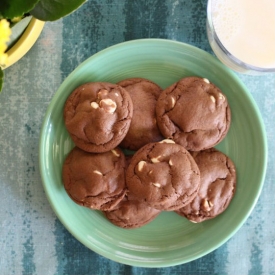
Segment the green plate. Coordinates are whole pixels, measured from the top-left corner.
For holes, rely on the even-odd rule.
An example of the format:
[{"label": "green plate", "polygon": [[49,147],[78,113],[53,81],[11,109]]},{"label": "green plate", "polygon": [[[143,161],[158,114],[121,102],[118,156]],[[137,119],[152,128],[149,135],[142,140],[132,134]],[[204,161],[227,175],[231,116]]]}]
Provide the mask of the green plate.
[{"label": "green plate", "polygon": [[[70,74],[57,91],[48,108],[42,128],[40,140],[40,169],[45,191],[51,205],[59,219],[75,238],[92,250],[105,257],[118,262],[134,266],[151,267],[165,267],[189,262],[203,256],[217,248],[229,239],[242,225],[250,214],[257,201],[263,185],[267,162],[267,145],[264,127],[259,111],[249,92],[236,75],[226,68],[211,55],[199,49],[189,45],[173,41],[158,39],[142,39],[119,44],[106,49],[94,55],[85,61]],[[65,128],[63,120],[63,106],[67,97],[77,86],[90,81],[105,81],[114,83],[129,77],[144,77],[154,81],[164,88],[184,77],[194,75],[207,78],[221,88],[226,95],[230,104],[232,113],[232,125],[226,137],[217,147],[221,151],[230,156],[237,168],[237,185],[236,194],[228,208],[224,213],[214,219],[197,224],[192,223],[173,212],[163,212],[151,223],[141,228],[128,230],[119,228],[111,224],[100,211],[91,210],[77,205],[68,197],[63,187],[61,176],[62,165],[65,157],[74,145]]]}]

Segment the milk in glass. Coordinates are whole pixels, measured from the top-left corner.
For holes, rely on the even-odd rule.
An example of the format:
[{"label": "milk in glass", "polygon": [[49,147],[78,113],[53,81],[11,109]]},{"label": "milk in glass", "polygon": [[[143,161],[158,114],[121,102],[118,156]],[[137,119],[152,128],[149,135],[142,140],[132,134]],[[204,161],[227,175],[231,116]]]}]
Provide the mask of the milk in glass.
[{"label": "milk in glass", "polygon": [[275,0],[212,0],[212,5],[211,9],[212,13],[212,20],[215,31],[220,41],[227,50],[230,53],[240,60],[250,65],[263,68],[275,68]]}]

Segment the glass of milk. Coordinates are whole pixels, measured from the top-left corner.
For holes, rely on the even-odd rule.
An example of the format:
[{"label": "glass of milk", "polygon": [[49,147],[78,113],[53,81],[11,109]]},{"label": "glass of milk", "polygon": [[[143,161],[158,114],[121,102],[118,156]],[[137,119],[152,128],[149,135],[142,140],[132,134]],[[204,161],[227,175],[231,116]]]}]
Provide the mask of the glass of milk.
[{"label": "glass of milk", "polygon": [[241,73],[254,74],[259,74],[263,72],[275,72],[275,0],[208,0],[207,11],[207,33],[210,45],[216,55],[225,65],[234,70]]}]

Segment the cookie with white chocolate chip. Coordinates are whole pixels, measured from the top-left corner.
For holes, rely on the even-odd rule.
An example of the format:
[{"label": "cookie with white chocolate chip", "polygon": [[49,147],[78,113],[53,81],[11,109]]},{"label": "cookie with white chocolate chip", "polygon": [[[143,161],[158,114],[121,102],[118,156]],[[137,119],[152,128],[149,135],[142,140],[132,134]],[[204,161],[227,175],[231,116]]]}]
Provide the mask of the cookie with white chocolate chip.
[{"label": "cookie with white chocolate chip", "polygon": [[134,154],[126,171],[126,184],[130,193],[134,195],[138,200],[147,204],[151,207],[161,210],[171,211],[183,207],[192,201],[196,195],[198,191],[200,183],[200,173],[198,167],[190,153],[183,147],[170,140],[165,140],[157,143],[150,143],[144,146]]},{"label": "cookie with white chocolate chip", "polygon": [[158,128],[156,120],[155,108],[157,100],[162,90],[157,84],[147,79],[141,78],[129,78],[116,83],[126,89],[132,99],[133,105],[133,115],[129,130],[125,137],[121,143],[120,147],[132,150],[137,150],[146,144],[152,142],[156,142],[162,140],[163,138]]},{"label": "cookie with white chocolate chip", "polygon": [[179,214],[196,223],[213,218],[225,211],[234,196],[236,188],[236,170],[234,164],[230,158],[221,152],[213,148],[198,152],[193,152],[191,153],[195,160],[200,170],[201,178],[201,185],[198,194],[191,203],[176,211]]},{"label": "cookie with white chocolate chip", "polygon": [[231,120],[231,113],[226,97],[219,88],[207,79],[193,76],[195,77],[187,77],[180,80],[167,88],[161,93],[156,106],[157,122],[160,130],[165,138],[170,138],[190,151],[198,151],[210,148],[221,142],[226,135],[229,129]]},{"label": "cookie with white chocolate chip", "polygon": [[77,147],[73,147],[75,148],[69,153],[64,162],[62,172],[62,178],[65,189],[67,193],[74,202],[80,205],[93,209],[107,211],[114,209],[119,202],[123,199],[126,193],[125,176],[125,157],[122,151],[118,147],[110,151],[102,153],[91,153],[84,151]]},{"label": "cookie with white chocolate chip", "polygon": [[105,211],[104,213],[107,219],[116,226],[129,229],[138,228],[147,224],[157,217],[161,211],[156,209],[149,206],[145,203],[138,200],[134,198],[130,198],[126,195],[124,199],[118,204],[116,208],[110,211]]},{"label": "cookie with white chocolate chip", "polygon": [[119,86],[118,85],[105,82],[91,82],[82,85],[77,88],[71,93],[66,102],[64,108],[64,113],[65,126],[76,146],[88,152],[100,153],[101,152],[106,152],[116,147],[123,139],[127,133],[131,122],[133,111],[133,106],[131,98],[126,90]]}]

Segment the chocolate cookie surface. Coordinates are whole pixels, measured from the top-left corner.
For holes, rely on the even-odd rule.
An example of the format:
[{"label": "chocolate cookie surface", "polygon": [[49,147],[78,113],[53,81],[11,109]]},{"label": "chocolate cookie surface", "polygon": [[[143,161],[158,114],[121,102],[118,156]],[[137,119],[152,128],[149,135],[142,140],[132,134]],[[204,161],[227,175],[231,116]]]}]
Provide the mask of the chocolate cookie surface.
[{"label": "chocolate cookie surface", "polygon": [[235,193],[236,187],[236,170],[234,164],[230,158],[221,152],[213,148],[198,152],[193,152],[192,154],[200,170],[201,176],[201,185],[198,194],[191,203],[176,211],[179,214],[194,222],[201,222],[205,220],[213,218],[222,213],[227,208]]},{"label": "chocolate cookie surface", "polygon": [[134,199],[131,200],[127,199],[123,199],[117,206],[114,210],[110,211],[104,212],[108,220],[117,226],[130,229],[140,227],[152,221],[161,211],[153,208],[144,203]]},{"label": "chocolate cookie surface", "polygon": [[127,90],[130,95],[132,99],[133,105],[133,115],[129,130],[125,137],[119,146],[132,150],[137,150],[146,144],[150,142],[156,142],[162,140],[163,138],[159,130],[157,125],[156,120],[155,108],[157,100],[162,90],[157,84],[149,80],[142,78],[130,78],[119,82],[118,84]]},{"label": "chocolate cookie surface", "polygon": [[70,135],[76,146],[88,152],[106,152],[116,147],[124,138],[129,128],[133,112],[133,106],[132,101],[127,91],[118,85],[104,82],[90,82],[82,85],[75,89],[66,101],[63,114],[64,114],[65,125]]},{"label": "chocolate cookie surface", "polygon": [[156,143],[151,143],[144,146],[134,154],[126,171],[126,184],[130,192],[140,201],[146,203],[150,206],[157,209],[170,211],[181,208],[193,200],[197,193],[200,183],[200,175],[198,167],[194,160],[187,150],[181,146],[173,142],[164,140],[164,141]]},{"label": "chocolate cookie surface", "polygon": [[186,77],[164,90],[159,97],[156,108],[157,120],[158,126],[164,137],[173,139],[177,143],[181,145],[190,151],[198,151],[210,148],[219,143],[225,136],[229,130],[231,119],[231,112],[226,98],[219,88],[205,79],[198,77]]},{"label": "chocolate cookie surface", "polygon": [[113,209],[124,197],[126,192],[125,179],[125,157],[122,151],[117,148],[107,152],[98,154],[99,153],[89,153],[82,150],[77,147],[74,147],[65,160],[63,165],[62,176],[64,186],[66,191],[72,200],[78,204],[93,209],[107,211]]}]

